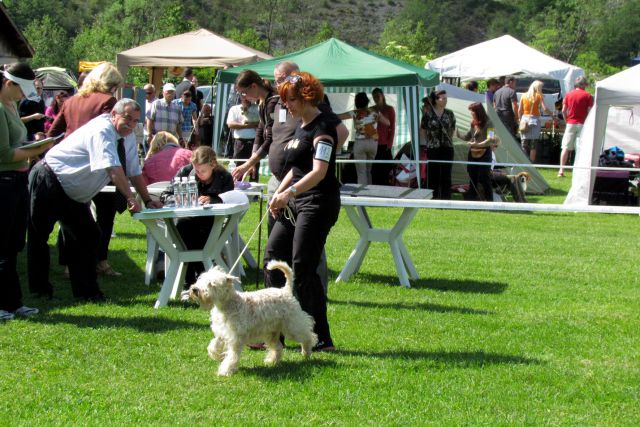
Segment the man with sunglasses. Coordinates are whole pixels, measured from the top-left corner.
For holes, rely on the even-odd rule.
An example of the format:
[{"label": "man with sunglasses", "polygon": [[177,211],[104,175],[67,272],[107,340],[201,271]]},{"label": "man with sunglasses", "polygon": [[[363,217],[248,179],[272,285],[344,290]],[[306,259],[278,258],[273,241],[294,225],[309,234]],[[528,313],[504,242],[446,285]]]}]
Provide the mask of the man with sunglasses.
[{"label": "man with sunglasses", "polygon": [[49,281],[49,269],[50,265],[48,239],[57,220],[64,232],[70,278],[74,297],[89,301],[100,302],[106,299],[98,287],[96,271],[100,230],[91,213],[90,206],[91,199],[111,180],[126,199],[129,213],[140,212],[141,206],[130,189],[129,180],[135,188],[146,207],[153,208],[161,207],[162,203],[152,201],[147,191],[138,160],[134,130],[140,118],[140,106],[133,100],[125,98],[117,102],[111,113],[98,116],[74,132],[61,144],[54,146],[32,170],[29,177],[30,201],[30,213],[28,243],[28,264],[30,288],[33,293],[50,298],[53,293],[53,287]]}]

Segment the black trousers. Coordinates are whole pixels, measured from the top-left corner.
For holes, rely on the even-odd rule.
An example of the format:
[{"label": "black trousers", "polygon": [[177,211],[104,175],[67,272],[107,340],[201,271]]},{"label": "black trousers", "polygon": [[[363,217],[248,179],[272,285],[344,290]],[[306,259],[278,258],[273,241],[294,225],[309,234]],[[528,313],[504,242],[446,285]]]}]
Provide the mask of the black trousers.
[{"label": "black trousers", "polygon": [[[326,195],[321,194],[298,198],[290,204],[295,220],[295,226],[281,213],[274,225],[269,237],[264,257],[265,265],[271,260],[284,260],[292,266],[294,273],[294,291],[302,309],[314,318],[315,322],[314,330],[320,341],[331,342],[331,337],[326,308],[326,296],[319,276],[317,272],[318,265],[329,232],[337,220],[340,208],[340,197],[338,191],[334,194]],[[266,286],[271,287],[283,287],[285,280],[283,274],[279,271],[270,271],[265,269]]]},{"label": "black trousers", "polygon": [[20,282],[17,270],[17,255],[24,247],[27,226],[28,208],[27,172],[7,171],[0,173],[0,195],[3,205],[0,211],[0,310],[13,311],[22,306],[22,294]]},{"label": "black trousers", "polygon": [[56,221],[59,221],[65,239],[72,292],[75,297],[91,297],[100,293],[96,275],[97,253],[100,230],[90,211],[89,203],[80,203],[68,197],[54,174],[44,162],[40,161],[31,171],[29,178],[30,202],[28,236],[27,242],[29,287],[31,292],[50,295],[54,292],[49,279],[50,258],[48,240]]},{"label": "black trousers", "polygon": [[[433,163],[429,162],[427,169],[427,188],[433,189],[433,199],[438,199],[447,200],[451,199],[451,181],[452,163]],[[427,148],[427,156],[428,160],[437,160],[452,161],[454,157],[454,151],[453,147],[440,147],[438,148]]]},{"label": "black trousers", "polygon": [[[115,216],[117,211],[116,204],[116,193],[106,193],[100,192],[92,199],[96,210],[96,220],[101,232],[101,236],[98,243],[98,261],[103,261],[108,259],[108,254],[110,241],[113,231]],[[58,233],[58,239],[57,243],[59,254],[59,265],[68,265],[68,257],[67,250],[65,246],[65,239],[63,229]]]},{"label": "black trousers", "polygon": [[[206,243],[214,222],[214,217],[192,217],[178,220],[176,226],[187,249],[202,249]],[[189,262],[187,266],[185,281],[186,281],[186,289],[196,281],[198,275],[204,271],[204,266],[202,262]]]},{"label": "black trousers", "polygon": [[[392,168],[392,164],[388,163],[380,164],[377,163],[372,165],[372,184],[377,185],[389,185],[390,179],[390,172]],[[391,150],[385,145],[378,145],[375,160],[392,160],[392,155]]]},{"label": "black trousers", "polygon": [[[493,189],[492,189],[490,173],[491,167],[487,165],[467,165],[467,171],[470,179],[471,187],[471,191],[474,191],[477,196],[477,199],[483,201],[493,201]],[[469,161],[486,161],[482,159],[475,159],[469,158]]]},{"label": "black trousers", "polygon": [[[253,139],[234,139],[233,159],[248,159],[252,156],[253,143]],[[251,181],[257,182],[258,178],[257,173],[254,177],[253,174],[250,178]],[[246,162],[239,161],[237,164],[239,166]]]}]

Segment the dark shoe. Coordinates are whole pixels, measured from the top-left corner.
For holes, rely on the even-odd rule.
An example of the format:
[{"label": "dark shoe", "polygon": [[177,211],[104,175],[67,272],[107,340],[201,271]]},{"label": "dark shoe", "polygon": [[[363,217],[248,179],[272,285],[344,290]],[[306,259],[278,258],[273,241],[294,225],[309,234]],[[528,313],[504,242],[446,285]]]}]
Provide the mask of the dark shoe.
[{"label": "dark shoe", "polygon": [[331,341],[326,342],[324,341],[319,341],[312,349],[313,352],[329,352],[337,350]]},{"label": "dark shoe", "polygon": [[102,303],[108,301],[103,293],[99,291],[99,292],[93,295],[89,296],[83,296],[78,298],[79,300],[92,303]]},{"label": "dark shoe", "polygon": [[53,295],[53,291],[45,291],[41,292],[37,292],[33,293],[33,296],[40,299],[48,300],[50,301],[54,299]]}]

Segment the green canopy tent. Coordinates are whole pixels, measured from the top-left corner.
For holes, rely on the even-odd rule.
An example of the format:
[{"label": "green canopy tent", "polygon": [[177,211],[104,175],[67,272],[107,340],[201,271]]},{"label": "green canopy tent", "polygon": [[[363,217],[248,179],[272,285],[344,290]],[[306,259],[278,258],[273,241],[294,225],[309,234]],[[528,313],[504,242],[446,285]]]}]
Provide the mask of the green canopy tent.
[{"label": "green canopy tent", "polygon": [[353,46],[334,38],[299,51],[268,60],[224,70],[219,73],[218,79],[213,142],[214,148],[218,148],[219,138],[228,107],[228,100],[233,88],[233,83],[240,72],[247,69],[252,69],[265,78],[272,80],[274,67],[282,61],[292,61],[298,64],[301,70],[309,72],[321,80],[327,93],[348,93],[365,92],[370,93],[373,88],[380,87],[384,93],[397,95],[396,111],[397,115],[395,147],[399,147],[410,141],[415,144],[416,152],[419,139],[420,100],[427,88],[436,86],[440,81],[437,73],[371,52],[364,49]]}]

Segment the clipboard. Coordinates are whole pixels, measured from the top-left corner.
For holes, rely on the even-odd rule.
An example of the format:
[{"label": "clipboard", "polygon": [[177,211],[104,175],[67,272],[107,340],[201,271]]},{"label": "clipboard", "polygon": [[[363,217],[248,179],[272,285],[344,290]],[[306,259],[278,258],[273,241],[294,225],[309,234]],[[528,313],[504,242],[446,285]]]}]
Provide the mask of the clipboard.
[{"label": "clipboard", "polygon": [[60,140],[65,134],[63,133],[59,135],[54,137],[49,137],[42,140],[31,142],[24,142],[21,148],[26,149],[30,149],[35,148]]}]

